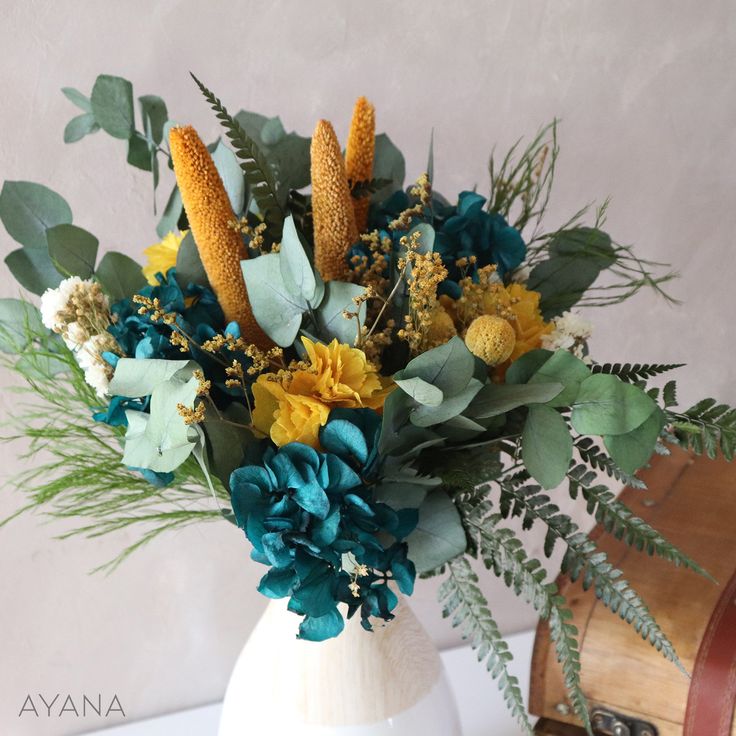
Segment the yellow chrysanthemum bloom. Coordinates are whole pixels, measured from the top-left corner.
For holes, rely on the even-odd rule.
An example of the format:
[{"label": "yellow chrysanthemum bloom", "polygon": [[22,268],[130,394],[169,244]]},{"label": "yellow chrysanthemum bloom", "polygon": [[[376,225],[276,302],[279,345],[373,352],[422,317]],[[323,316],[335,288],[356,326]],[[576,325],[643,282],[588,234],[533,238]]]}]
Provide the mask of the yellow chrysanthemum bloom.
[{"label": "yellow chrysanthemum bloom", "polygon": [[516,342],[509,361],[515,360],[528,352],[541,346],[541,337],[554,329],[554,324],[545,322],[539,308],[540,296],[538,292],[526,289],[522,284],[513,283],[506,287],[506,291],[510,298],[509,306],[516,318],[511,323],[516,335]]},{"label": "yellow chrysanthemum bloom", "polygon": [[328,345],[313,342],[303,336],[302,341],[307,354],[308,368],[301,368],[280,374],[262,374],[253,386],[255,405],[252,418],[254,427],[272,440],[278,447],[296,440],[319,449],[319,430],[326,423],[331,408],[381,408],[390,389],[384,385],[379,375],[367,360],[364,352],[334,340]]},{"label": "yellow chrysanthemum bloom", "polygon": [[430,322],[424,337],[424,348],[428,350],[446,343],[458,333],[454,323],[453,318],[440,300],[430,312]]},{"label": "yellow chrysanthemum bloom", "polygon": [[470,324],[465,337],[465,344],[471,352],[482,360],[489,366],[495,366],[507,360],[513,351],[516,340],[515,332],[509,321],[501,317],[490,315],[481,315]]},{"label": "yellow chrysanthemum bloom", "polygon": [[148,258],[146,265],[142,267],[142,272],[148,283],[155,286],[159,283],[155,275],[160,272],[165,275],[169,269],[175,266],[180,245],[188,231],[186,230],[177,235],[175,232],[169,232],[160,242],[150,246],[143,251],[144,255]]}]

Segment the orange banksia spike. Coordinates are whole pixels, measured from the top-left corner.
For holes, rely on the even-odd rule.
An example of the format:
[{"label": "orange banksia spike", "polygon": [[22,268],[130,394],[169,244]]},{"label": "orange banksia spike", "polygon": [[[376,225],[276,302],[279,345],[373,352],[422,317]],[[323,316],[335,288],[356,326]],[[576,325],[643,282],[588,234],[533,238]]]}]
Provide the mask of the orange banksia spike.
[{"label": "orange banksia spike", "polygon": [[324,281],[346,279],[348,275],[346,256],[351,245],[357,241],[358,235],[342,152],[333,127],[328,121],[322,120],[317,123],[311,144],[312,203],[314,227],[314,257],[316,266]]},{"label": "orange banksia spike", "polygon": [[[346,170],[348,179],[351,183],[366,182],[372,180],[375,144],[375,108],[366,98],[361,96],[355,103],[346,149]],[[356,224],[358,232],[364,232],[367,226],[368,214],[370,203],[370,194],[359,198],[353,198],[353,206]]]},{"label": "orange banksia spike", "polygon": [[227,321],[236,321],[241,328],[243,340],[264,349],[272,347],[273,343],[256,322],[248,298],[240,264],[244,254],[241,236],[231,225],[235,218],[224,186],[209,152],[192,126],[174,127],[170,132],[169,141],[176,178],[189,223],[211,286],[222,308]]}]

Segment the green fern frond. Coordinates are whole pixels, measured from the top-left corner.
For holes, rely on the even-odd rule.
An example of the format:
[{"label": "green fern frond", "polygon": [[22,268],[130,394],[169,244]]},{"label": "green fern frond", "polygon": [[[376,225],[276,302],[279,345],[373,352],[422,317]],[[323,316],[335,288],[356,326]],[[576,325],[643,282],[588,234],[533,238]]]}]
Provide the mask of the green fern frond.
[{"label": "green fern frond", "polygon": [[192,77],[220,121],[234,149],[247,180],[253,197],[274,238],[280,239],[285,215],[278,199],[277,189],[272,170],[265,157],[254,140],[249,136],[235,118],[230,115],[219,99],[190,72]]},{"label": "green fern frond", "polygon": [[576,465],[568,473],[570,495],[576,499],[579,492],[587,503],[587,510],[606,531],[632,548],[645,552],[651,556],[658,556],[678,566],[686,567],[716,583],[711,575],[693,560],[682,552],[655,529],[642,519],[638,517],[623,503],[617,500],[616,495],[603,485],[596,483],[596,474],[582,465]]},{"label": "green fern frond", "polygon": [[549,621],[550,632],[565,679],[565,685],[575,713],[584,725],[588,733],[592,735],[586,699],[580,681],[580,660],[575,628],[570,622],[572,614],[555,584],[547,581],[545,571],[539,560],[527,556],[522,543],[511,529],[498,527],[501,516],[497,514],[485,517],[480,523],[476,518],[463,519],[469,535],[476,538],[484,564],[503,580],[506,585],[533,607],[540,617]]},{"label": "green fern frond", "polygon": [[560,569],[574,581],[581,578],[584,591],[593,588],[596,595],[608,609],[633,626],[636,631],[667,659],[686,672],[678,657],[672,644],[660,627],[639,595],[623,577],[623,573],[609,562],[605,553],[599,551],[593,541],[545,495],[538,492],[538,486],[505,489],[523,509],[523,515],[527,526],[539,519],[547,526],[544,548],[545,555],[551,556],[557,539],[567,545]]},{"label": "green fern frond", "polygon": [[643,481],[635,476],[623,472],[616,464],[613,459],[600,449],[592,438],[588,437],[582,437],[575,441],[574,445],[582,461],[595,470],[600,470],[605,472],[608,477],[611,477],[632,488],[640,490],[646,490],[647,486]]},{"label": "green fern frond", "polygon": [[508,667],[513,658],[490,611],[487,601],[478,586],[478,578],[465,557],[460,557],[447,564],[448,576],[439,588],[438,597],[444,618],[451,618],[451,625],[461,630],[463,639],[467,640],[475,651],[479,662],[484,662],[493,679],[496,680],[509,710],[524,731],[531,736],[533,732],[526,711],[522,694],[516,677],[509,672]]},{"label": "green fern frond", "polygon": [[634,383],[641,380],[645,380],[661,374],[684,366],[684,364],[635,364],[605,363],[591,366],[592,373],[597,373],[612,374],[617,376],[622,380],[630,383]]},{"label": "green fern frond", "polygon": [[718,404],[715,399],[706,398],[682,413],[668,411],[667,415],[679,444],[697,454],[705,454],[712,459],[717,456],[719,449],[727,460],[733,460],[736,450],[736,409],[724,404]]}]

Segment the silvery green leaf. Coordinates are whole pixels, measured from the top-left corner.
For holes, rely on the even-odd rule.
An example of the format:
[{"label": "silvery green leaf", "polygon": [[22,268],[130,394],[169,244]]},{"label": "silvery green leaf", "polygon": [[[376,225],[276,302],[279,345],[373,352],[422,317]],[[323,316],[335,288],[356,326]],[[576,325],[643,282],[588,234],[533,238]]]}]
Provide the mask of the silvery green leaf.
[{"label": "silvery green leaf", "polygon": [[456,336],[445,344],[421,354],[409,362],[406,368],[396,376],[401,379],[418,377],[438,387],[447,398],[460,392],[467,387],[474,372],[475,362],[473,354],[469,351],[462,339]]},{"label": "silvery green leaf", "polygon": [[141,116],[143,121],[145,133],[148,140],[156,144],[160,144],[163,140],[164,128],[168,118],[168,113],[165,103],[162,98],[154,95],[145,95],[138,98],[141,109]]},{"label": "silvery green leaf", "polygon": [[195,361],[187,360],[142,359],[126,358],[120,358],[116,366],[114,375],[110,383],[109,390],[110,394],[131,398],[137,398],[150,395],[158,385],[175,377],[182,381],[188,380],[199,367]]},{"label": "silvery green leaf", "polygon": [[69,224],[59,224],[47,230],[48,253],[56,268],[63,274],[70,276],[78,276],[83,279],[91,277],[94,272],[99,242],[95,236],[82,228]]},{"label": "silvery green leaf", "polygon": [[525,465],[531,476],[546,489],[554,488],[564,479],[572,458],[573,444],[567,424],[561,414],[550,406],[538,404],[530,406],[522,436],[522,457]]},{"label": "silvery green leaf", "polygon": [[163,238],[170,232],[175,231],[183,208],[181,196],[177,185],[174,186],[165,206],[163,214],[156,227],[156,230],[159,237]]},{"label": "silvery green leaf", "polygon": [[181,242],[177,253],[176,266],[176,274],[177,280],[182,287],[186,287],[190,284],[196,284],[202,286],[208,286],[209,284],[206,272],[202,263],[197,246],[190,229]]},{"label": "silvery green leaf", "polygon": [[150,415],[130,410],[126,411],[129,424],[126,434],[123,461],[128,466],[146,468],[158,472],[170,472],[180,466],[191,454],[199,437],[198,428],[192,427],[186,424],[177,407],[181,404],[191,408],[198,392],[198,380],[193,376],[184,383],[175,377],[156,386],[151,394]]},{"label": "silvery green leaf", "polygon": [[284,221],[281,245],[279,253],[279,264],[284,283],[293,294],[298,295],[314,306],[317,283],[314,271],[298,235],[292,215],[289,215]]},{"label": "silvery green leaf", "polygon": [[92,113],[83,113],[71,119],[67,124],[64,130],[63,139],[65,143],[71,143],[79,141],[85,136],[99,130],[99,126],[96,121]]},{"label": "silvery green leaf", "polygon": [[427,427],[446,422],[462,413],[480,390],[483,384],[475,378],[470,378],[465,388],[458,393],[446,397],[439,406],[421,405],[413,408],[409,417],[412,424],[421,427]]},{"label": "silvery green leaf", "polygon": [[127,255],[113,251],[108,251],[101,260],[96,270],[95,277],[101,283],[112,300],[116,301],[130,296],[136,293],[145,286],[146,281],[139,264]]},{"label": "silvery green leaf", "polygon": [[234,213],[238,217],[243,210],[245,198],[245,179],[236,156],[223,141],[219,140],[212,156],[213,160],[222,180]]},{"label": "silvery green leaf", "polygon": [[547,383],[529,384],[500,384],[490,383],[484,386],[475,398],[467,413],[471,418],[487,418],[503,414],[521,406],[539,403],[548,403],[561,393],[564,387],[563,383],[551,382]]},{"label": "silvery green leaf", "polygon": [[435,236],[435,230],[430,224],[421,222],[414,226],[411,230],[409,234],[410,235],[415,232],[420,233],[420,237],[419,246],[417,250],[418,253],[423,254],[429,253],[433,251]]},{"label": "silvery green leaf", "polygon": [[[365,291],[364,287],[349,282],[331,281],[325,284],[325,297],[316,312],[317,325],[321,335],[326,342],[336,338],[341,343],[354,345],[357,337],[358,326],[355,319],[346,319],[343,315],[343,311],[347,310],[355,312],[356,308],[353,298],[362,295]],[[366,314],[366,305],[364,301],[358,310],[359,319],[361,324],[365,324]]]},{"label": "silvery green leaf", "polygon": [[72,220],[72,213],[68,204],[59,194],[40,184],[23,181],[5,181],[0,194],[0,219],[11,237],[23,246],[37,248],[47,248],[46,231],[59,224],[70,224]]},{"label": "silvery green leaf", "polygon": [[249,298],[255,319],[267,335],[281,347],[287,347],[292,344],[298,333],[304,312],[308,309],[305,299],[300,295],[294,296],[283,280],[280,263],[280,254],[273,253],[242,261],[241,265]]},{"label": "silvery green leaf", "polygon": [[74,104],[85,112],[89,114],[92,110],[91,104],[89,98],[74,88],[68,87],[61,88],[61,92]]},{"label": "silvery green leaf", "polygon": [[375,137],[375,147],[373,173],[374,179],[389,179],[391,183],[374,193],[370,199],[374,202],[380,202],[396,190],[402,189],[406,171],[405,161],[402,153],[385,133],[381,133]]},{"label": "silvery green leaf", "polygon": [[438,489],[428,495],[425,501],[419,508],[419,519],[416,529],[407,537],[409,559],[413,561],[419,574],[433,570],[466,551],[467,541],[460,517],[455,505],[444,490]]},{"label": "silvery green leaf", "polygon": [[438,407],[442,403],[444,396],[440,389],[418,377],[404,379],[396,378],[395,383],[407,394],[412,398],[419,403],[427,406]]},{"label": "silvery green leaf", "polygon": [[279,117],[277,116],[267,120],[261,129],[260,133],[261,141],[268,147],[276,145],[283,139],[286,134],[282,123]]},{"label": "silvery green leaf", "polygon": [[99,75],[94,84],[90,99],[93,113],[98,124],[111,136],[127,140],[134,133],[134,114],[132,85],[129,81],[116,76],[106,75]]},{"label": "silvery green leaf", "polygon": [[46,289],[57,287],[63,278],[51,261],[46,248],[20,248],[11,252],[5,259],[5,263],[12,274],[22,287],[37,295],[42,295]]}]

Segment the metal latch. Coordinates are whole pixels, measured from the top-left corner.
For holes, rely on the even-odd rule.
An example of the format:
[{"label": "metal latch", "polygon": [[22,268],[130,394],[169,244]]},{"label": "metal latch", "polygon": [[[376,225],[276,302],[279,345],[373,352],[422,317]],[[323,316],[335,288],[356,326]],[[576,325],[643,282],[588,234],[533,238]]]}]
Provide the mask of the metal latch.
[{"label": "metal latch", "polygon": [[659,736],[656,727],[649,723],[627,717],[604,708],[594,708],[590,714],[593,731],[597,736]]}]

